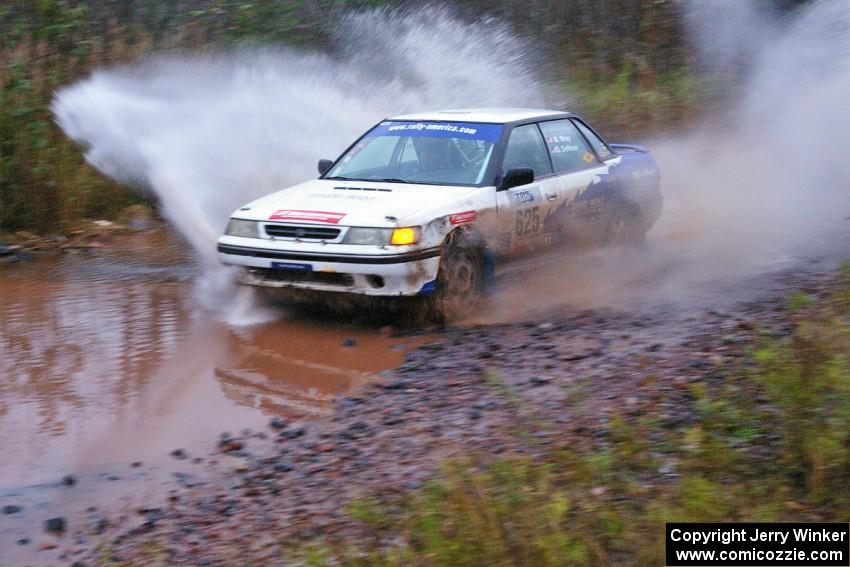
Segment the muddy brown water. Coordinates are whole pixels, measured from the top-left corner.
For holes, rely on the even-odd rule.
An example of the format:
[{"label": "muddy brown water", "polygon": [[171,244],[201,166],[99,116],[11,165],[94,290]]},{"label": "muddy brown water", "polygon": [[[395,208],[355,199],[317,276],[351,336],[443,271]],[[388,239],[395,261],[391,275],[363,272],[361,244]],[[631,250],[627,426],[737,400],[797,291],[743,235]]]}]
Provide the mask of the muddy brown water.
[{"label": "muddy brown water", "polygon": [[[382,370],[398,366],[411,339],[394,339],[378,329],[307,318],[285,317],[255,326],[230,326],[197,305],[194,282],[199,273],[179,242],[163,231],[125,237],[104,249],[44,256],[27,263],[0,266],[0,506],[23,506],[22,512],[0,515],[0,550],[28,546],[15,543],[22,538],[31,538],[30,547],[39,545],[43,520],[90,505],[113,506],[122,501],[131,506],[156,497],[158,483],[185,464],[167,455],[174,449],[183,447],[191,456],[208,454],[221,432],[263,428],[274,415],[302,421],[327,411],[332,398],[372,379]],[[60,481],[67,474],[78,479],[72,491]]]}]

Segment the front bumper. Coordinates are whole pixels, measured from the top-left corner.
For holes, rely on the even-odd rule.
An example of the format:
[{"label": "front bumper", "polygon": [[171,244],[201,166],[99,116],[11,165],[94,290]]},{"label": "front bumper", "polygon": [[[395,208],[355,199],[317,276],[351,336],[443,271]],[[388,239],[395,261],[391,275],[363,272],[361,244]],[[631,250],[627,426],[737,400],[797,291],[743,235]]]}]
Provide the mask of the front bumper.
[{"label": "front bumper", "polygon": [[352,254],[347,251],[326,252],[307,249],[301,250],[262,246],[263,242],[251,239],[237,239],[244,242],[234,243],[232,238],[227,241],[223,238],[218,245],[219,260],[224,264],[241,266],[240,282],[249,285],[278,288],[296,288],[320,291],[351,293],[378,296],[420,295],[434,291],[439,263],[440,248],[413,250],[397,253]]}]

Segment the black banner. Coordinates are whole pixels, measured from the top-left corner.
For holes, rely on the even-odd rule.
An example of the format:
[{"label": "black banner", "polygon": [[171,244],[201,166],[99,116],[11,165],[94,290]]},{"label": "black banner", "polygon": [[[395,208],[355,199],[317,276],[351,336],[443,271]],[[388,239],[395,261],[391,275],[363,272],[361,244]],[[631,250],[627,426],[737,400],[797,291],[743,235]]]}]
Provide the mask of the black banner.
[{"label": "black banner", "polygon": [[758,567],[793,566],[819,567],[850,566],[850,524],[842,523],[666,523],[666,566],[673,567],[727,566],[741,567],[754,566]]}]

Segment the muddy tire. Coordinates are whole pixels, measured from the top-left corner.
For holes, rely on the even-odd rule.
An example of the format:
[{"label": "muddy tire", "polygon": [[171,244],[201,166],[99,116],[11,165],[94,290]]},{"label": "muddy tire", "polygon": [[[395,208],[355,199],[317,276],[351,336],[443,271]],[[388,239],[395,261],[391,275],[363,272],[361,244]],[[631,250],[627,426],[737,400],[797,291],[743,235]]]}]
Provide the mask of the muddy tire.
[{"label": "muddy tire", "polygon": [[445,242],[437,278],[437,289],[431,301],[435,317],[442,322],[456,321],[476,312],[483,300],[484,282],[484,271],[483,258],[480,248],[475,246],[464,235],[459,235]]},{"label": "muddy tire", "polygon": [[633,211],[627,208],[619,208],[611,216],[605,234],[605,244],[614,247],[639,246],[645,244],[645,233],[639,221],[638,215]]}]

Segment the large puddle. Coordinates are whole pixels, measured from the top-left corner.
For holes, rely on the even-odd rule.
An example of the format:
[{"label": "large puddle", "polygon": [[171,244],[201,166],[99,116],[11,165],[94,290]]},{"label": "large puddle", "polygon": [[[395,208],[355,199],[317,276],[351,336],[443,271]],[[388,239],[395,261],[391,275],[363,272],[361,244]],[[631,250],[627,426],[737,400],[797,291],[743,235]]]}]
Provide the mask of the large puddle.
[{"label": "large puddle", "polygon": [[[377,329],[305,318],[286,318],[246,328],[227,325],[196,304],[193,283],[198,273],[178,242],[167,234],[156,232],[125,237],[109,248],[40,258],[25,264],[0,266],[0,505],[28,503],[48,518],[61,477],[71,474],[82,480],[123,470],[124,480],[134,478],[130,464],[139,461],[168,469],[172,449],[182,448],[191,454],[207,454],[221,432],[264,428],[273,415],[306,420],[327,410],[333,397],[372,379],[380,371],[400,364],[408,340],[391,337]],[[25,511],[18,515],[0,515],[4,529],[17,517],[42,522],[41,515]],[[119,483],[110,483],[106,494],[86,496],[108,504]],[[9,543],[3,535],[18,537],[20,530],[0,529],[0,548]]]}]

